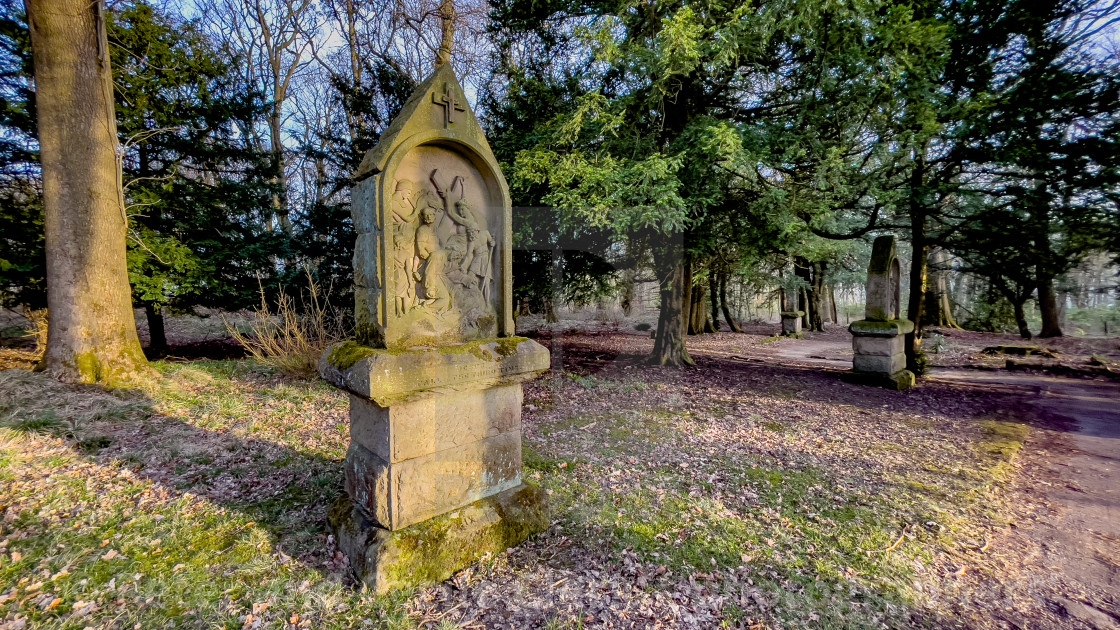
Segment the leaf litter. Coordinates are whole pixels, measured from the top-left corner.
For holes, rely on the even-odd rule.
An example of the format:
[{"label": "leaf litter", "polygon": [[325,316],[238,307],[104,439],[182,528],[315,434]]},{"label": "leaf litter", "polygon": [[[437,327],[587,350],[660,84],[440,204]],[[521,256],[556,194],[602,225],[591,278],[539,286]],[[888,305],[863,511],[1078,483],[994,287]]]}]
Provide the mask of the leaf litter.
[{"label": "leaf litter", "polygon": [[[18,369],[0,373],[0,586],[0,627],[194,627],[727,628],[1007,627],[984,603],[987,583],[1013,584],[1021,565],[994,553],[1024,509],[1008,499],[1018,462],[1013,454],[985,449],[992,420],[1018,422],[1012,402],[932,383],[905,394],[847,385],[828,371],[771,366],[762,360],[773,347],[762,335],[709,335],[689,341],[698,366],[681,370],[646,366],[649,338],[610,330],[541,341],[563,343],[563,369],[526,386],[524,477],[550,494],[553,522],[548,532],[433,587],[380,599],[356,586],[325,524],[326,508],[340,492],[347,437],[347,397],[319,382],[284,379],[248,360],[157,365],[164,377],[143,392],[112,392],[62,385]],[[38,422],[45,430],[21,430]]]}]

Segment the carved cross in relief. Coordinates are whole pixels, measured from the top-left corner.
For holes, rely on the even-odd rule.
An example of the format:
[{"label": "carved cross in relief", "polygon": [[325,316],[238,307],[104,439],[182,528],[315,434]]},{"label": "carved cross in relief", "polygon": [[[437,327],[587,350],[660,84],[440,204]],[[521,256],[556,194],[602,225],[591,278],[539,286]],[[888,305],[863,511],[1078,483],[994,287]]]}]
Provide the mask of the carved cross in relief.
[{"label": "carved cross in relief", "polygon": [[454,112],[458,111],[461,112],[466,111],[465,107],[455,97],[454,90],[447,84],[445,84],[442,95],[435,93],[432,94],[432,102],[437,105],[441,106],[444,110],[444,123],[446,129],[454,120]]}]

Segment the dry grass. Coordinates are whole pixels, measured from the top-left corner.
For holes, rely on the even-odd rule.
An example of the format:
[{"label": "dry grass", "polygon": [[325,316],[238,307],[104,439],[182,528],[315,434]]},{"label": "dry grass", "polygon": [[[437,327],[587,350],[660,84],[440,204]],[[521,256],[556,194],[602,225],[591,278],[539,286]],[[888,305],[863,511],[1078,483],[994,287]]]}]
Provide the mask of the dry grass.
[{"label": "dry grass", "polygon": [[261,305],[247,322],[248,332],[226,321],[229,334],[247,350],[253,358],[290,376],[311,377],[317,375],[319,359],[329,346],[347,338],[348,330],[342,313],[329,305],[329,292],[325,295],[308,271],[307,276],[308,290],[298,302],[281,289],[274,312],[270,309],[262,286],[261,291]]},{"label": "dry grass", "polygon": [[649,368],[632,352],[645,352],[651,340],[639,334],[566,335],[563,368],[525,388],[525,476],[550,494],[553,527],[511,552],[498,555],[438,586],[381,599],[356,588],[322,516],[342,490],[343,460],[348,444],[347,397],[321,381],[286,378],[254,361],[154,362],[163,377],[137,392],[58,384],[42,374],[0,371],[0,628],[278,628],[614,628],[618,629],[829,628],[1001,627],[986,600],[975,599],[967,581],[973,577],[1015,587],[992,559],[1004,553],[1005,503],[1005,452],[1024,431],[991,410],[1005,405],[940,384],[925,385],[906,394],[853,387],[815,371],[782,370],[739,355],[774,351],[761,335],[711,335],[689,341],[699,365],[691,370]]},{"label": "dry grass", "polygon": [[0,369],[19,368],[29,369],[41,361],[45,353],[47,341],[47,309],[31,310],[24,308],[22,312],[17,315],[12,311],[8,312],[15,318],[21,318],[25,321],[19,326],[15,326],[10,329],[16,331],[22,328],[23,336],[16,335],[17,347],[0,347]]},{"label": "dry grass", "polygon": [[47,342],[48,324],[47,309],[34,310],[24,309],[24,316],[28,322],[27,332],[29,336],[33,337],[35,343],[35,347],[30,353],[33,361],[37,362],[41,360],[45,354]]}]

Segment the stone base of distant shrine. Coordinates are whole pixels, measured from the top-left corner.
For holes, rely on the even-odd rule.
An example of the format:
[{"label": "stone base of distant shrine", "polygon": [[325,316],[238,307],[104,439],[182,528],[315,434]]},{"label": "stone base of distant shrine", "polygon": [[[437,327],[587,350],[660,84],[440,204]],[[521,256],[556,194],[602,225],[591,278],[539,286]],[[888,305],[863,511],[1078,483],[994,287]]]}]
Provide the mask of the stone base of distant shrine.
[{"label": "stone base of distant shrine", "polygon": [[782,336],[800,338],[804,336],[802,330],[802,323],[803,311],[781,311],[782,332]]},{"label": "stone base of distant shrine", "polygon": [[390,530],[378,525],[348,496],[341,497],[329,511],[328,520],[340,548],[348,559],[355,577],[377,594],[440,582],[486,557],[492,557],[525,541],[530,535],[547,530],[549,523],[546,494],[534,485],[522,484],[515,487],[479,500],[445,514],[396,530]]},{"label": "stone base of distant shrine", "polygon": [[853,336],[853,371],[846,380],[854,382],[897,390],[906,390],[915,385],[915,375],[907,369],[904,343],[905,335],[914,330],[914,324],[908,320],[899,319],[889,321],[876,321],[862,320],[851,323],[849,329]]},{"label": "stone base of distant shrine", "polygon": [[522,383],[549,369],[549,352],[537,342],[522,338],[499,338],[431,349],[401,350],[373,349],[349,342],[335,346],[324,355],[319,372],[329,382],[351,393],[349,450],[345,463],[345,496],[331,509],[328,520],[357,578],[379,593],[444,580],[486,555],[501,552],[548,526],[546,495],[521,481],[521,433]]}]

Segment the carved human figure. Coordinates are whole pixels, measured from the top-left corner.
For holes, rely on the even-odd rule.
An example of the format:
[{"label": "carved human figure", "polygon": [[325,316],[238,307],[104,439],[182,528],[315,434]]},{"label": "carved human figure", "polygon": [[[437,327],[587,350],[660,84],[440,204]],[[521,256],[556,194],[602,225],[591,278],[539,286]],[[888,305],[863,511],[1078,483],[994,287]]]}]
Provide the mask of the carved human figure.
[{"label": "carved human figure", "polygon": [[413,200],[414,184],[407,180],[398,180],[390,204],[390,208],[393,219],[394,299],[396,314],[401,317],[416,304],[415,279],[418,263],[415,253],[416,230],[414,223],[420,207]]},{"label": "carved human figure", "polygon": [[435,215],[435,210],[430,207],[424,207],[421,212],[420,217],[421,223],[416,232],[416,253],[420,260],[427,261],[432,253],[440,248],[439,238],[434,229]]},{"label": "carved human figure", "polygon": [[462,262],[461,270],[465,273],[469,273],[478,279],[478,289],[482,291],[484,298],[488,301],[490,297],[490,281],[492,277],[492,255],[495,242],[492,236],[487,230],[468,226],[467,230],[468,238],[468,251]]},{"label": "carved human figure", "polygon": [[[489,300],[490,295],[489,286],[492,275],[491,267],[492,253],[496,241],[486,228],[485,218],[465,198],[461,198],[448,208],[448,214],[457,225],[459,230],[466,232],[467,240],[464,254],[459,268],[464,276],[463,285],[482,290],[485,299]],[[462,177],[457,177],[451,188],[454,188],[457,183],[463,193]]]},{"label": "carved human figure", "polygon": [[424,272],[424,285],[425,299],[418,306],[429,310],[433,313],[441,315],[449,311],[452,305],[450,289],[447,284],[444,274],[447,263],[447,250],[438,249],[430,252]]}]

